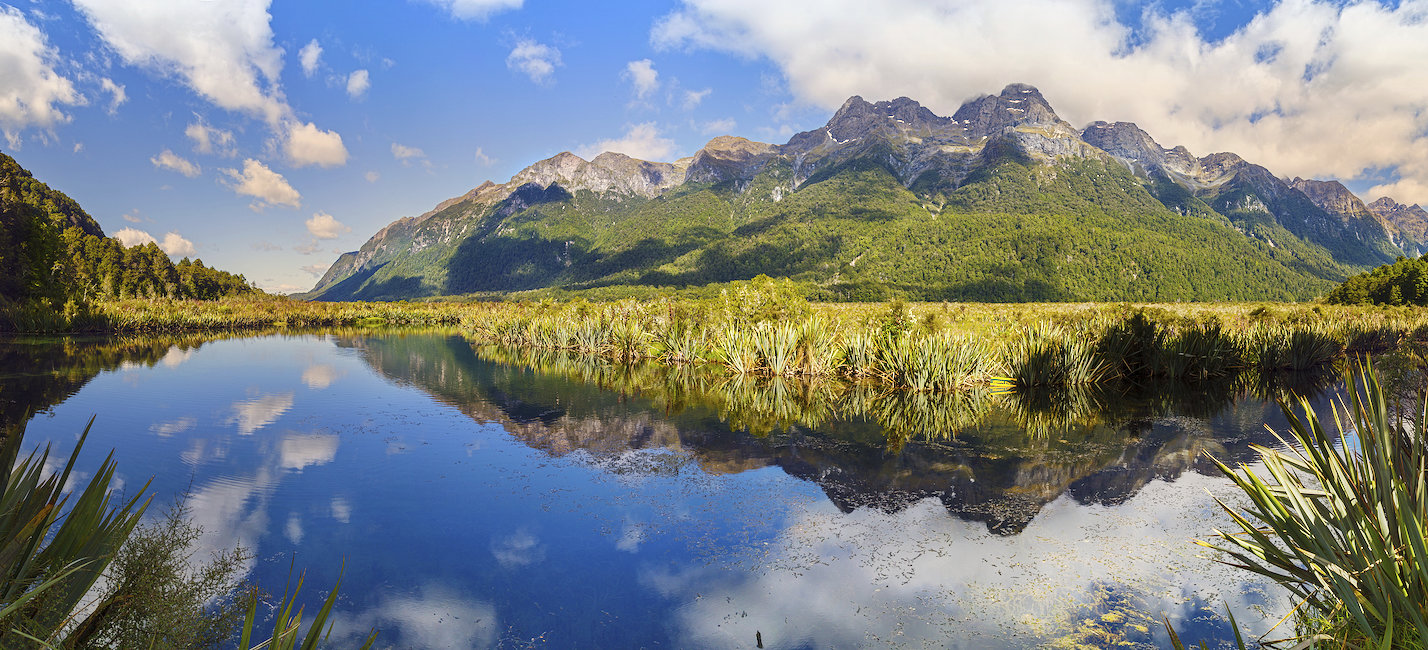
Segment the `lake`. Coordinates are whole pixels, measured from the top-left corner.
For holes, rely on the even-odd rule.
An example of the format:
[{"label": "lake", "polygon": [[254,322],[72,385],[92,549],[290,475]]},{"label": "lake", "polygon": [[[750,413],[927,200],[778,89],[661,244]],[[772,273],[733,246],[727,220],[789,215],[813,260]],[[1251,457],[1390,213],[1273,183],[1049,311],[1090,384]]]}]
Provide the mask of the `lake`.
[{"label": "lake", "polygon": [[[246,577],[278,593],[294,565],[307,571],[307,602],[314,608],[345,562],[333,648],[376,626],[379,647],[769,648],[1106,646],[1168,647],[1162,616],[1189,639],[1232,640],[1222,616],[1227,603],[1245,629],[1262,632],[1288,610],[1286,593],[1212,560],[1194,541],[1231,524],[1214,499],[1238,500],[1206,456],[1253,463],[1252,443],[1276,444],[1263,425],[1284,429],[1272,388],[1227,384],[1168,392],[941,396],[886,394],[873,387],[731,380],[694,371],[611,366],[568,357],[474,347],[454,332],[355,330],[224,337],[0,340],[0,413],[9,425],[29,419],[25,448],[52,443],[60,466],[91,415],[97,418],[77,469],[91,472],[112,449],[124,491],[138,490],[152,477],[150,518],[183,493],[204,533],[198,557],[237,543],[255,552]],[[1333,391],[1313,383],[1300,387],[1325,414]]]}]

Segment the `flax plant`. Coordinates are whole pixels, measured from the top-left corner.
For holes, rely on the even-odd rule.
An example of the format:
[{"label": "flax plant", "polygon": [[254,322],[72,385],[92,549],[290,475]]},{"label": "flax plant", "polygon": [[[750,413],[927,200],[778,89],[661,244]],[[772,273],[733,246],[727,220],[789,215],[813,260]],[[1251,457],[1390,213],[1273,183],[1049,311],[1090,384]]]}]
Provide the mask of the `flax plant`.
[{"label": "flax plant", "polygon": [[1300,399],[1295,409],[1282,405],[1290,423],[1283,450],[1256,446],[1264,466],[1263,473],[1215,462],[1252,503],[1244,512],[1221,503],[1236,525],[1234,533],[1217,532],[1217,540],[1201,543],[1230,557],[1225,563],[1271,578],[1289,590],[1300,601],[1301,627],[1310,626],[1311,640],[1330,641],[1337,648],[1422,648],[1428,639],[1428,444],[1423,433],[1428,404],[1410,422],[1395,414],[1370,365],[1366,363],[1347,376],[1348,401],[1335,408],[1336,436],[1329,432],[1306,400]]}]

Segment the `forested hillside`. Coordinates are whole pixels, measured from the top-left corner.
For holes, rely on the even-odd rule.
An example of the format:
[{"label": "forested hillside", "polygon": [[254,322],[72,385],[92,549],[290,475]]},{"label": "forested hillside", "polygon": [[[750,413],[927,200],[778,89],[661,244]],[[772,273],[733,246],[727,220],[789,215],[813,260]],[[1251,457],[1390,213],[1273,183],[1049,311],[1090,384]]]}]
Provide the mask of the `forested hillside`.
[{"label": "forested hillside", "polygon": [[154,243],[126,247],[117,239],[105,237],[99,225],[72,199],[33,177],[12,158],[0,152],[0,304],[41,303],[58,307],[66,302],[135,297],[159,297],[209,299],[258,292],[241,276],[206,267],[200,260],[174,262]]}]

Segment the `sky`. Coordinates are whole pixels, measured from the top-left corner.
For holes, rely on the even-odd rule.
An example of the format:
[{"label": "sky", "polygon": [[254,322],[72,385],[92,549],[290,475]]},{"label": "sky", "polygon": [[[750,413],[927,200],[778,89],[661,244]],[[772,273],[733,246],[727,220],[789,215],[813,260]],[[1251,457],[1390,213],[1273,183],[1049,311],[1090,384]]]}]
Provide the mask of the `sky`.
[{"label": "sky", "polygon": [[663,162],[694,154],[711,137],[730,134],[775,143],[822,125],[851,94],[873,101],[907,96],[946,116],[965,101],[1017,82],[1036,84],[1061,117],[1079,127],[1096,120],[1136,122],[1164,146],[1184,145],[1198,155],[1230,150],[1285,177],[1337,178],[1367,201],[1386,195],[1405,203],[1428,203],[1428,1],[1257,0],[1129,2],[1118,0],[631,0],[616,2],[529,0],[0,0],[0,148],[46,183],[79,201],[110,235],[132,243],[154,240],[175,259],[194,256],[276,293],[308,290],[339,253],[356,249],[381,227],[402,216],[415,216],[488,180],[503,182],[527,165],[566,150],[589,159],[605,149]]}]

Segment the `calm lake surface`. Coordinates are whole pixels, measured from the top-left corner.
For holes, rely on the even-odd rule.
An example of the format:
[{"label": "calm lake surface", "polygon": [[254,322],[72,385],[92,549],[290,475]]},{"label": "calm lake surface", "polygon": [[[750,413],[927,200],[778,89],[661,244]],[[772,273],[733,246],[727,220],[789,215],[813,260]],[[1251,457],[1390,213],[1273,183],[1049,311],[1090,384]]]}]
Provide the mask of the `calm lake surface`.
[{"label": "calm lake surface", "polygon": [[[482,349],[451,333],[352,331],[223,339],[23,339],[0,341],[0,409],[8,425],[29,420],[25,448],[52,443],[60,466],[91,415],[98,416],[77,469],[91,472],[113,448],[125,492],[140,489],[152,476],[153,518],[174,496],[188,491],[193,518],[206,530],[200,554],[239,543],[255,552],[248,578],[281,592],[294,556],[316,604],[346,561],[335,638],[379,628],[378,648],[573,647],[766,648],[1104,646],[1116,639],[1142,647],[1167,647],[1162,615],[1188,638],[1232,639],[1220,618],[1227,602],[1246,629],[1263,631],[1287,610],[1285,594],[1211,560],[1193,541],[1229,524],[1213,500],[1236,495],[1202,455],[1252,462],[1249,443],[1271,444],[1263,425],[1284,426],[1279,409],[1248,387],[1212,387],[1173,396],[1075,395],[1037,400],[879,396],[872,389],[721,380],[660,369],[628,369]],[[1316,390],[1314,401],[1325,413],[1332,391]]]}]

